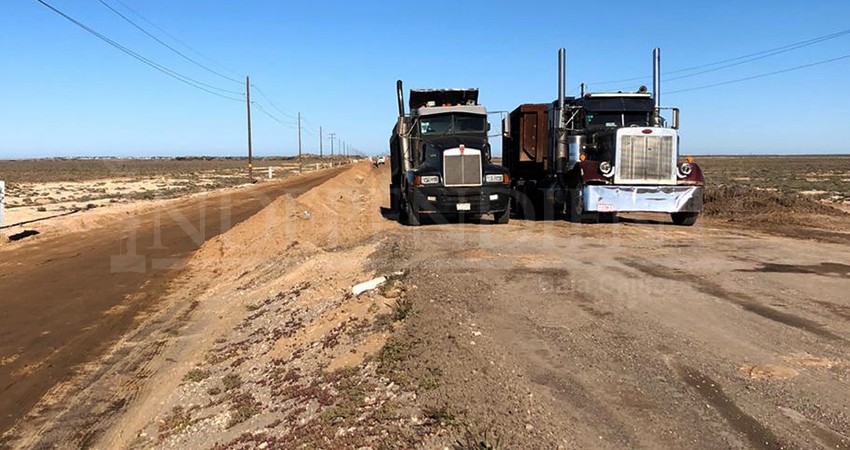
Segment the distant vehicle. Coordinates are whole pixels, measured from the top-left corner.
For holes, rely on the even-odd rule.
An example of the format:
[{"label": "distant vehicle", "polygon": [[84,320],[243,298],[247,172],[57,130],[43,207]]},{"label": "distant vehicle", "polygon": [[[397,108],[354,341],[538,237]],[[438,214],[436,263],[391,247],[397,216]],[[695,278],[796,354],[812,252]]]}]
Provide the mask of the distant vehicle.
[{"label": "distant vehicle", "polygon": [[382,156],[378,156],[377,159],[376,164],[379,165],[384,165],[386,162],[386,160],[385,156],[381,155]]},{"label": "distant vehicle", "polygon": [[390,188],[391,208],[398,213],[399,220],[409,225],[419,225],[422,214],[467,215],[493,214],[496,223],[507,223],[509,219],[510,178],[507,169],[491,163],[488,136],[489,125],[485,108],[478,103],[478,89],[439,89],[411,90],[409,100],[410,114],[405,113],[402,80],[397,81],[398,118],[390,140],[391,183]]},{"label": "distant vehicle", "polygon": [[553,103],[519,105],[503,122],[503,163],[510,171],[519,209],[523,216],[553,215],[556,211],[565,213],[571,221],[578,222],[594,216],[601,221],[612,221],[618,212],[645,212],[668,213],[675,224],[689,226],[695,223],[703,205],[704,181],[702,170],[689,158],[679,161],[679,109],[672,108],[672,124],[667,124],[660,101],[660,49],[655,49],[653,56],[653,94],[643,87],[635,93],[583,93],[577,98],[565,98],[565,51],[559,50],[559,98]]}]

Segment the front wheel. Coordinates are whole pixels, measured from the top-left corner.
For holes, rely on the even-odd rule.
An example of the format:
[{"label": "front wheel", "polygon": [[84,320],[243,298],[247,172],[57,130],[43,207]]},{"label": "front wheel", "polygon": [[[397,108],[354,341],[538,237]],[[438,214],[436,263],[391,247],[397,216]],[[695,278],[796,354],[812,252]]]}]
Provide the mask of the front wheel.
[{"label": "front wheel", "polygon": [[566,210],[567,220],[573,223],[581,223],[584,214],[584,210],[581,185],[568,190]]},{"label": "front wheel", "polygon": [[494,222],[497,224],[505,224],[509,223],[510,215],[510,207],[508,207],[505,211],[498,213],[494,213]]},{"label": "front wheel", "polygon": [[684,226],[690,226],[694,225],[698,217],[699,213],[695,212],[680,212],[676,213],[672,213],[671,217],[674,224]]},{"label": "front wheel", "polygon": [[598,219],[599,223],[608,224],[612,224],[616,222],[617,220],[617,214],[614,212],[600,212],[599,215]]},{"label": "front wheel", "polygon": [[414,200],[410,198],[405,198],[404,205],[404,223],[409,226],[420,226],[420,216],[418,208],[414,205]]}]

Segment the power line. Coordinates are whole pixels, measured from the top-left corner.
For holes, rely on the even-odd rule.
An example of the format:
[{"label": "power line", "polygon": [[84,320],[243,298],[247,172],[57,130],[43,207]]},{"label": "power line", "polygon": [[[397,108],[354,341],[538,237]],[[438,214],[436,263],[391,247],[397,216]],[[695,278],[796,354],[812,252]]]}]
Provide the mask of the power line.
[{"label": "power line", "polygon": [[[719,65],[723,66],[699,72],[666,79],[666,81],[671,81],[694,76],[743,64],[812,45],[850,34],[850,29],[840,31],[793,43],[770,49],[735,57],[712,62],[664,72],[663,75],[668,75],[696,70]],[[591,82],[587,84],[603,85],[648,79],[648,76],[640,76],[615,80]]]},{"label": "power line", "polygon": [[237,83],[241,85],[244,81],[223,74],[201,63],[190,57],[166,43],[126,16],[114,8],[103,0],[98,0],[98,2],[122,19],[130,24],[134,27],[160,44],[186,60],[203,69],[224,79]]},{"label": "power line", "polygon": [[292,123],[284,121],[274,115],[267,110],[260,104],[252,100],[251,104],[257,107],[260,112],[261,112],[273,120],[284,126],[295,129],[295,125]]},{"label": "power line", "polygon": [[275,103],[271,99],[270,97],[266,95],[262,89],[255,84],[250,85],[255,88],[258,93],[269,102],[270,106],[281,114],[290,118],[293,120],[297,120],[295,116],[284,111],[277,107]]},{"label": "power line", "polygon": [[846,59],[850,59],[850,54],[842,56],[819,61],[775,71],[736,79],[689,88],[676,90],[667,92],[666,95],[704,89],[742,82],[774,75],[794,71],[838,61]]},{"label": "power line", "polygon": [[212,89],[230,93],[232,92],[225,89],[218,88],[187,76],[181,74],[157,63],[123,46],[54,7],[43,0],[34,0],[84,30],[119,50],[139,61],[177,80],[195,88],[216,96],[230,100],[242,102],[242,98],[236,98],[216,92]]},{"label": "power line", "polygon": [[204,59],[223,70],[229,72],[235,76],[239,76],[240,74],[226,67],[215,60],[199,51],[176,37],[131,7],[121,0],[114,0],[137,17],[155,28],[196,55]]}]

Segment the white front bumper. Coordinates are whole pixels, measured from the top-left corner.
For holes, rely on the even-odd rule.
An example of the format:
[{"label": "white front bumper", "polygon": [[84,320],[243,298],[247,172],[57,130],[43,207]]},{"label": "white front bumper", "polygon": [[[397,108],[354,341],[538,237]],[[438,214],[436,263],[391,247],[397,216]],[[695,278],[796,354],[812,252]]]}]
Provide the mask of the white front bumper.
[{"label": "white front bumper", "polygon": [[611,185],[586,185],[583,189],[584,210],[592,212],[656,212],[663,213],[686,212],[698,212],[702,209],[704,187],[700,186],[633,186]]}]

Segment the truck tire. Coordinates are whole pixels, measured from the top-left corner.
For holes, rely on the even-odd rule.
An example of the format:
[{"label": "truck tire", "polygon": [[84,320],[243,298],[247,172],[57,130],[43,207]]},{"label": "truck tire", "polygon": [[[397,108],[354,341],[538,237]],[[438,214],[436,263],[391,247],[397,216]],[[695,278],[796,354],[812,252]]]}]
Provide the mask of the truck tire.
[{"label": "truck tire", "polygon": [[413,199],[406,198],[404,202],[404,223],[409,226],[420,226],[420,215],[418,209],[413,205]]},{"label": "truck tire", "polygon": [[695,224],[698,217],[699,213],[695,212],[680,212],[676,213],[672,213],[671,217],[674,224],[684,226],[691,226]]},{"label": "truck tire", "polygon": [[581,185],[568,190],[566,209],[567,220],[573,223],[581,223],[584,215],[584,212],[582,196],[582,188]]},{"label": "truck tire", "polygon": [[505,211],[498,213],[498,212],[493,214],[494,218],[494,223],[499,224],[505,224],[509,223],[510,216],[511,210],[509,205]]},{"label": "truck tire", "polygon": [[598,215],[598,222],[600,223],[611,224],[616,222],[617,216],[615,212],[600,212]]}]

